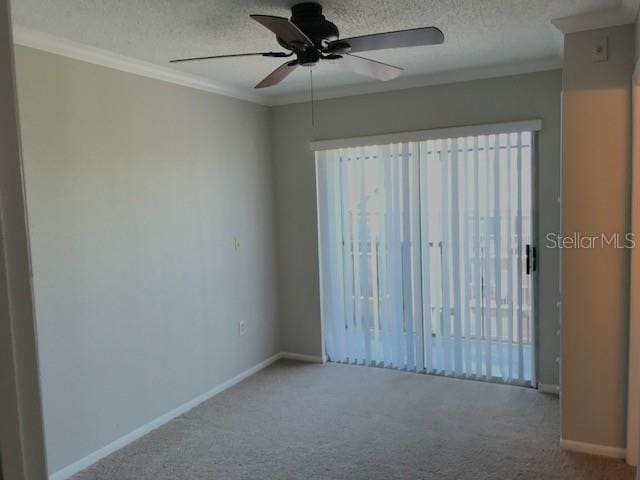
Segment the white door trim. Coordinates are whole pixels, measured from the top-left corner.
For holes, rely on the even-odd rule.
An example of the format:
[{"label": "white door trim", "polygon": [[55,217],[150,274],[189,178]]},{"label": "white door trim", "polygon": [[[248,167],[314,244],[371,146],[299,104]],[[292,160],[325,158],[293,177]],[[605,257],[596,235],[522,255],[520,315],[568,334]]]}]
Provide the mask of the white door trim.
[{"label": "white door trim", "polygon": [[[628,396],[627,401],[627,444],[626,459],[627,463],[634,466],[638,465],[640,445],[640,370],[638,362],[640,361],[640,295],[637,291],[637,287],[640,282],[640,252],[636,249],[632,249],[630,255],[629,328]],[[635,69],[632,91],[632,191],[631,212],[631,231],[637,236],[640,232],[640,138],[637,133],[640,129],[640,60]]]},{"label": "white door trim", "polygon": [[0,448],[2,455],[2,473],[4,480],[44,480],[47,474],[39,380],[28,236],[20,152],[20,138],[15,83],[12,35],[9,0],[0,0],[0,66],[0,103],[3,107],[0,111],[0,392]]}]

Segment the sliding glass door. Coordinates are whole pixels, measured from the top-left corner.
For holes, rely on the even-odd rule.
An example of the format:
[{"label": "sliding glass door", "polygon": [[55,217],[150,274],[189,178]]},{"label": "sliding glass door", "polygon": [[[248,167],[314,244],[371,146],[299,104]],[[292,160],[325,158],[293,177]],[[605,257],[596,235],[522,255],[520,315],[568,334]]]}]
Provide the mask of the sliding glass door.
[{"label": "sliding glass door", "polygon": [[529,131],[317,151],[317,162],[322,308],[326,354],[331,361],[365,364],[485,380],[535,385],[534,271],[532,176],[535,134]]}]

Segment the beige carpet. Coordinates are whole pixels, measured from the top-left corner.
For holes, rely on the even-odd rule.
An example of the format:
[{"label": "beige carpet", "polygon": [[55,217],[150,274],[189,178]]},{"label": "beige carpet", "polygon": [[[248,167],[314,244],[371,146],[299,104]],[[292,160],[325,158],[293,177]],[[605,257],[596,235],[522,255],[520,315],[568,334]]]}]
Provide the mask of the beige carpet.
[{"label": "beige carpet", "polygon": [[618,461],[564,452],[558,449],[559,427],[558,398],[541,394],[531,389],[399,372],[381,369],[330,364],[316,365],[282,361],[257,374],[103,460],[74,478],[78,480],[139,480],[332,479],[393,480],[432,479],[437,480],[461,479],[484,480],[530,479],[541,480],[566,479],[633,480],[633,469]]}]

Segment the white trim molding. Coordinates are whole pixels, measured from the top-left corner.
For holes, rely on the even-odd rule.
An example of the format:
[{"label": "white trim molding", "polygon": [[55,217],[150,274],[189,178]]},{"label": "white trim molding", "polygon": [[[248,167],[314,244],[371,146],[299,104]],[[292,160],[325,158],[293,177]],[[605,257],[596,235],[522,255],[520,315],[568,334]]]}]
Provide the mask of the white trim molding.
[{"label": "white trim molding", "polygon": [[560,447],[565,450],[574,452],[620,459],[624,459],[626,455],[626,449],[621,447],[614,447],[588,443],[564,439],[560,439]]},{"label": "white trim molding", "polygon": [[579,15],[559,18],[550,21],[558,30],[564,34],[568,34],[617,26],[631,24],[635,22],[638,10],[638,0],[624,0],[624,4],[617,7],[600,10]]},{"label": "white trim molding", "polygon": [[[629,465],[638,466],[640,454],[640,317],[640,296],[637,292],[640,281],[640,253],[634,249],[631,251],[630,266],[630,282],[628,346],[628,373],[626,433],[626,444],[627,450],[626,461]],[[640,230],[640,174],[635,167],[640,161],[640,111],[640,58],[634,70],[634,84],[631,89],[632,105],[632,123],[633,127],[632,144],[632,168],[631,231],[636,235]],[[640,479],[640,468],[638,474]]]},{"label": "white trim molding", "polygon": [[279,352],[256,365],[187,402],[129,433],[73,463],[49,475],[49,480],[65,480],[94,464],[101,459],[118,450],[192,409],[202,403],[219,394],[281,359],[288,359],[313,363],[323,363],[323,357],[286,352]]},{"label": "white trim molding", "polygon": [[538,391],[541,393],[556,395],[560,395],[560,386],[558,385],[552,384],[538,383]]},{"label": "white trim molding", "polygon": [[[123,55],[15,24],[13,30],[15,44],[138,75],[268,106],[273,106],[304,102],[309,100],[308,92],[302,91],[277,95],[259,94],[252,89],[240,88],[212,81],[207,78]],[[554,56],[516,63],[489,65],[401,78],[391,82],[374,82],[324,89],[314,93],[316,100],[336,98],[453,83],[545,71],[563,68],[560,56]]]},{"label": "white trim molding", "polygon": [[179,85],[265,105],[267,105],[265,98],[259,95],[249,93],[242,89],[237,89],[226,85],[215,83],[206,78],[112,52],[14,24],[13,29],[13,39],[15,44],[36,49],[74,59],[149,78],[155,79]]},{"label": "white trim molding", "polygon": [[542,120],[538,119],[533,120],[488,124],[441,128],[408,132],[401,132],[377,135],[336,139],[319,140],[310,142],[310,149],[316,151],[374,145],[385,145],[393,143],[401,143],[480,135],[484,135],[532,131],[538,131],[542,129]]},{"label": "white trim molding", "polygon": [[[560,55],[549,57],[519,62],[465,68],[447,71],[403,77],[387,82],[372,82],[322,89],[314,93],[314,100],[322,100],[402,90],[432,86],[510,76],[561,69],[564,65]],[[268,97],[269,105],[273,106],[309,102],[309,92],[287,93]]]}]

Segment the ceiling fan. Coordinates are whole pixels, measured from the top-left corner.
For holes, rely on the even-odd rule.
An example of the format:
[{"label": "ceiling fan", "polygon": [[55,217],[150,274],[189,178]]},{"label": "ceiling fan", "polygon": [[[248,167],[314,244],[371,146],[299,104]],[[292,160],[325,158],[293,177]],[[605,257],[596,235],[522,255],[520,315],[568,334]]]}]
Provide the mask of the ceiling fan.
[{"label": "ceiling fan", "polygon": [[209,56],[171,60],[170,63],[195,61],[224,58],[250,56],[279,57],[291,57],[295,55],[295,59],[285,62],[255,86],[256,89],[277,85],[300,66],[312,67],[322,60],[332,60],[345,69],[383,81],[390,80],[401,74],[402,69],[398,67],[353,54],[362,52],[375,50],[440,44],[444,42],[444,34],[438,28],[432,27],[419,28],[367,35],[342,39],[339,38],[339,31],[335,24],[325,19],[320,4],[313,2],[304,2],[293,6],[291,19],[266,15],[251,15],[252,18],[273,32],[278,42],[287,52],[264,52]]}]

